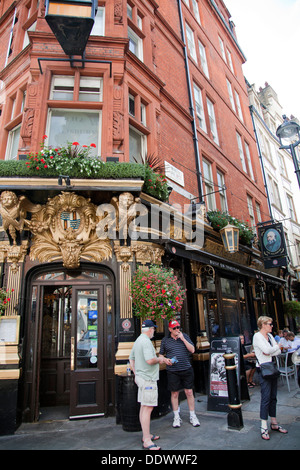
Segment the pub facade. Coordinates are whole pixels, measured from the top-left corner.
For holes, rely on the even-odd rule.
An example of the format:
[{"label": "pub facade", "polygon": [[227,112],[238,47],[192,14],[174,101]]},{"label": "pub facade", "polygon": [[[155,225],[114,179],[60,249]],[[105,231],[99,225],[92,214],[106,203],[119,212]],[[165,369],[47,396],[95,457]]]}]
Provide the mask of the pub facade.
[{"label": "pub facade", "polygon": [[[95,23],[83,56],[75,59],[65,54],[45,19],[46,9],[43,1],[5,0],[0,7],[1,66],[0,195],[1,228],[0,239],[2,286],[9,299],[0,320],[1,434],[12,432],[21,421],[38,421],[42,407],[67,406],[69,418],[115,415],[119,399],[118,377],[124,376],[132,343],[140,332],[140,322],[134,317],[128,287],[135,271],[157,264],[172,268],[186,290],[186,297],[182,312],[177,312],[184,330],[190,335],[196,346],[193,362],[196,373],[195,388],[206,394],[209,347],[212,337],[243,335],[250,344],[259,314],[268,313],[279,327],[284,325],[282,314],[285,283],[280,269],[265,270],[257,242],[240,244],[237,253],[227,253],[218,229],[213,227],[208,213],[218,209],[245,220],[253,216],[253,225],[270,217],[248,109],[247,92],[241,69],[244,58],[229,22],[230,15],[223,1],[99,1]],[[71,165],[79,159],[78,149],[91,152],[86,158],[98,167],[93,174],[85,166],[82,172]],[[70,167],[51,166],[62,148],[67,149]],[[157,349],[168,328],[161,320],[155,340]],[[237,107],[231,110],[226,78],[232,84]],[[250,198],[258,212],[249,214]]]}]

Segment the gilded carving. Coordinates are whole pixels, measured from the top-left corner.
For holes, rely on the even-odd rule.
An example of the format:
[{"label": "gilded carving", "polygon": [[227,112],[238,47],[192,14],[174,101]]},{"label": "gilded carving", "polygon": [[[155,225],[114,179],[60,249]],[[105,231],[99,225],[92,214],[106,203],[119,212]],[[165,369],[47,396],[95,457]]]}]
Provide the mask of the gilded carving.
[{"label": "gilded carving", "polygon": [[4,230],[8,233],[9,238],[13,245],[17,245],[20,240],[20,233],[24,230],[24,225],[28,225],[29,221],[26,220],[27,212],[31,212],[34,213],[40,210],[41,206],[33,204],[24,196],[17,197],[15,193],[11,191],[2,191],[0,198],[0,213],[2,217],[3,225]]},{"label": "gilded carving", "polygon": [[112,255],[112,248],[109,239],[99,239],[96,233],[96,227],[98,220],[96,213],[96,206],[87,199],[74,193],[63,192],[59,195],[47,201],[49,202],[37,213],[33,216],[29,226],[34,235],[30,255],[31,260],[37,259],[41,262],[52,261],[62,259],[65,267],[70,269],[74,269],[78,267],[81,259],[95,262],[99,262],[109,259]]}]

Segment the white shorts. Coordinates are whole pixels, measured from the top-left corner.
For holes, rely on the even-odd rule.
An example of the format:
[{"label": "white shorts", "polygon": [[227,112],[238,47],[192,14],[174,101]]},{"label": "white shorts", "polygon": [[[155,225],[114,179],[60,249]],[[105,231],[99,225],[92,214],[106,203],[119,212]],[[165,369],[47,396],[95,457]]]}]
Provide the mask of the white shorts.
[{"label": "white shorts", "polygon": [[147,381],[142,378],[138,376],[135,376],[135,383],[137,384],[138,388],[138,402],[145,406],[157,406],[158,402],[158,393],[157,382],[155,381]]}]

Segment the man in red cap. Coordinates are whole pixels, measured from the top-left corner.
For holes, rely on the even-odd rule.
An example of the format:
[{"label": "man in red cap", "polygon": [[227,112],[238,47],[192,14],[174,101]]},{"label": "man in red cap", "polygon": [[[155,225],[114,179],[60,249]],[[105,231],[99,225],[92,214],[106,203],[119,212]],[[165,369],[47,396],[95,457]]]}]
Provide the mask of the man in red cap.
[{"label": "man in red cap", "polygon": [[201,426],[195,413],[195,403],[193,391],[194,381],[194,374],[190,359],[190,355],[194,353],[195,348],[193,343],[187,334],[181,332],[179,323],[176,319],[169,322],[169,336],[162,339],[160,351],[160,356],[166,356],[172,360],[172,365],[167,365],[168,388],[171,392],[171,400],[174,416],[173,427],[180,427],[182,421],[179,414],[178,402],[179,392],[182,388],[184,389],[187,399],[190,412],[190,422],[194,427]]}]

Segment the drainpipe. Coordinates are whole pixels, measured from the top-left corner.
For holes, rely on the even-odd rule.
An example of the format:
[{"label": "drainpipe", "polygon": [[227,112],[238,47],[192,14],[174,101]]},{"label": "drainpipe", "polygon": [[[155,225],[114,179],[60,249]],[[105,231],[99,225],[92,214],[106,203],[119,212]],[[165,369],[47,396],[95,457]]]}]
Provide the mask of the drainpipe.
[{"label": "drainpipe", "polygon": [[191,82],[189,69],[189,65],[187,51],[183,22],[181,3],[181,0],[177,0],[181,31],[182,40],[184,44],[184,49],[183,47],[186,73],[187,82],[189,99],[190,113],[193,119],[192,120],[193,138],[195,155],[196,165],[197,173],[196,171],[197,176],[199,196],[200,203],[203,202],[203,195],[201,167],[199,150],[197,134],[196,121],[191,88]]}]

